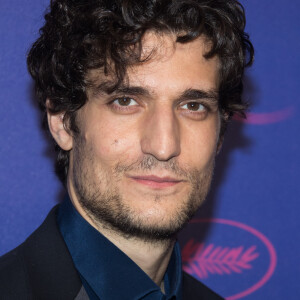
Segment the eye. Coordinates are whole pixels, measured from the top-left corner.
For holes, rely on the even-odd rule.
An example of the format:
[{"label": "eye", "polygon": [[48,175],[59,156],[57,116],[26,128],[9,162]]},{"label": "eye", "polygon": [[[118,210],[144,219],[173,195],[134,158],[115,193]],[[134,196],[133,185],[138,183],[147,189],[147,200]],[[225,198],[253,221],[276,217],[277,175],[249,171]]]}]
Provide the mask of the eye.
[{"label": "eye", "polygon": [[182,106],[183,109],[192,111],[197,112],[205,112],[207,110],[205,106],[200,103],[196,102],[189,102],[183,105]]},{"label": "eye", "polygon": [[133,99],[129,97],[121,97],[123,98],[118,98],[113,101],[113,105],[125,107],[137,105],[139,104]]}]

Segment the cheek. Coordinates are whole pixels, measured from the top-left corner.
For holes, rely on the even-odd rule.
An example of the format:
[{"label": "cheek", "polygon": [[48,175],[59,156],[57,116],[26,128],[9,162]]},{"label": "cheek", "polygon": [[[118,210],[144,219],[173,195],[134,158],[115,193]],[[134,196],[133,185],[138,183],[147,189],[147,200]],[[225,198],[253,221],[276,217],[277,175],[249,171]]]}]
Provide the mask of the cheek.
[{"label": "cheek", "polygon": [[185,157],[185,162],[189,165],[201,169],[210,166],[213,159],[215,158],[216,154],[219,132],[217,124],[216,126],[217,122],[213,124],[209,123],[205,124],[201,124],[201,126],[194,127],[189,127],[188,130],[189,132],[187,134],[183,135],[181,148],[182,150],[182,156]]},{"label": "cheek", "polygon": [[113,122],[111,123],[103,121],[93,125],[90,129],[85,131],[84,137],[86,145],[90,145],[93,150],[94,155],[101,164],[110,166],[118,163],[122,163],[122,161],[128,161],[129,157],[135,157],[139,154],[136,153],[138,137],[136,136],[136,132],[127,126],[118,122]]}]

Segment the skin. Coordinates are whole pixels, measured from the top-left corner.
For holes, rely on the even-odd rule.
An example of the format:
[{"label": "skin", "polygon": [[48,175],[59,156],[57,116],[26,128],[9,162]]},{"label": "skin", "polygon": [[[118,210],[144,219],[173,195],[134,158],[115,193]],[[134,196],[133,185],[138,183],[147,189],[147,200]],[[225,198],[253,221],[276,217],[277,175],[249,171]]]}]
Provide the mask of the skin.
[{"label": "skin", "polygon": [[[146,58],[154,47],[156,49],[148,62],[128,68],[126,86],[143,88],[133,91],[109,94],[95,89],[88,90],[88,103],[79,110],[76,119],[80,133],[75,136],[66,131],[63,122],[63,114],[55,115],[48,114],[49,127],[53,136],[61,148],[70,151],[70,162],[68,176],[68,192],[75,207],[85,219],[131,258],[135,262],[163,289],[162,280],[170,258],[175,240],[175,234],[190,217],[183,214],[188,206],[194,213],[204,200],[209,188],[216,154],[219,147],[220,117],[217,104],[218,76],[218,61],[216,57],[208,60],[203,57],[209,46],[202,37],[186,44],[175,43],[175,37],[171,35],[159,35],[147,33],[143,42],[143,54]],[[173,235],[156,237],[125,232],[100,217],[84,204],[84,201],[107,209],[117,215],[126,213],[133,224],[147,230],[152,229],[159,231],[173,230]],[[108,79],[99,71],[93,71],[88,75],[96,84]],[[198,93],[190,93],[196,89]]]}]

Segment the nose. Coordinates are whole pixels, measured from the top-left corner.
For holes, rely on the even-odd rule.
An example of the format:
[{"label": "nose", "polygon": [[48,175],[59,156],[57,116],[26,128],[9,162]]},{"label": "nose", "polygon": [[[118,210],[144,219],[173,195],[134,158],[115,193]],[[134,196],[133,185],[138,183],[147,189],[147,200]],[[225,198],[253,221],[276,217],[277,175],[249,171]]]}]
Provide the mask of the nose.
[{"label": "nose", "polygon": [[154,156],[158,160],[162,161],[166,161],[170,159],[179,155],[181,150],[180,147],[180,137],[179,126],[178,121],[174,112],[172,108],[168,108],[162,109],[161,107],[149,113],[148,117],[145,121],[144,128],[142,129],[141,148],[143,153]]}]

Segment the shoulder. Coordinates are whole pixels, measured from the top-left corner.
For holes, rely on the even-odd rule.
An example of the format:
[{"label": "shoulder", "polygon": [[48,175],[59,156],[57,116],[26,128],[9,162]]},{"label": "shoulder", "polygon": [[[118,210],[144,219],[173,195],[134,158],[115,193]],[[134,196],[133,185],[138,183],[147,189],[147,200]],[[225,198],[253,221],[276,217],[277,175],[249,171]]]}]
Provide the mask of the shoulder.
[{"label": "shoulder", "polygon": [[185,272],[183,272],[183,299],[186,300],[202,300],[200,299],[207,300],[221,300],[225,298],[223,298],[214,292],[206,286],[200,282],[190,275]]},{"label": "shoulder", "polygon": [[26,299],[26,295],[28,295],[27,299],[33,298],[40,299],[74,299],[78,292],[81,286],[81,282],[70,255],[58,228],[56,220],[57,207],[52,209],[43,223],[25,242],[15,249],[0,258],[0,296],[8,295],[4,299]]},{"label": "shoulder", "polygon": [[26,296],[29,292],[26,271],[24,265],[22,256],[20,252],[20,248],[19,247],[1,257],[0,258],[0,292],[1,296],[5,299],[29,299],[29,295],[27,298]]}]

